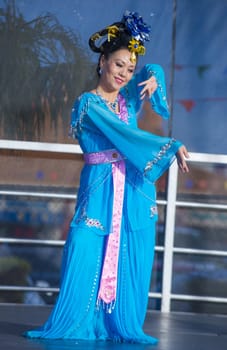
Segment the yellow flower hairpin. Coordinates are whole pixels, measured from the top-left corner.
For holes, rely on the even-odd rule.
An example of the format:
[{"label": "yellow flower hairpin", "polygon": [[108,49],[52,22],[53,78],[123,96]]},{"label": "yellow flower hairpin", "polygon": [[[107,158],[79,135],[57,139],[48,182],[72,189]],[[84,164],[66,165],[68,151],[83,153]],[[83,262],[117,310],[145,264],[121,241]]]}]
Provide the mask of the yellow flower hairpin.
[{"label": "yellow flower hairpin", "polygon": [[133,38],[129,41],[129,43],[128,47],[131,54],[131,55],[130,59],[132,63],[136,63],[136,54],[140,55],[144,55],[145,53],[145,48],[141,43],[141,42]]},{"label": "yellow flower hairpin", "polygon": [[133,39],[130,40],[129,43],[128,47],[131,52],[135,52],[136,54],[143,55],[145,54],[145,47],[137,40],[133,38]]}]

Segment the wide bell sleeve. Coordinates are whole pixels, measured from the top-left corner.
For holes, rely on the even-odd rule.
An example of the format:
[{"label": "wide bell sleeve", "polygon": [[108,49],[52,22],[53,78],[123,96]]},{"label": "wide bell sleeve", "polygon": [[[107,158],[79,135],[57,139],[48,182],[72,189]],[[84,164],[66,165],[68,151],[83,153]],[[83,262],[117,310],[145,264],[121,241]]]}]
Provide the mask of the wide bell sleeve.
[{"label": "wide bell sleeve", "polygon": [[100,105],[93,103],[88,103],[87,115],[92,121],[112,143],[120,153],[126,157],[128,161],[132,163],[137,170],[152,181],[155,182],[169,167],[174,160],[177,151],[182,144],[174,139],[166,137],[158,136],[140,129],[131,127],[120,120],[110,111],[105,111]]},{"label": "wide bell sleeve", "polygon": [[87,99],[82,96],[84,95],[80,95],[75,101],[72,108],[71,113],[71,119],[69,133],[69,137],[71,137],[75,139],[78,139],[78,135],[82,128],[82,123],[84,116],[85,114],[86,116],[87,107],[87,103],[88,103]]},{"label": "wide bell sleeve", "polygon": [[152,76],[156,77],[157,84],[157,88],[155,92],[154,92],[149,100],[151,104],[152,109],[158,114],[165,119],[168,119],[170,115],[169,110],[167,99],[166,85],[165,80],[165,76],[163,68],[157,64],[147,64],[136,74],[135,74],[131,81],[127,84],[126,89],[125,97],[130,99],[134,103],[135,109],[137,112],[141,109],[143,101],[140,98],[140,93],[144,86],[138,86],[139,83],[148,80]]}]

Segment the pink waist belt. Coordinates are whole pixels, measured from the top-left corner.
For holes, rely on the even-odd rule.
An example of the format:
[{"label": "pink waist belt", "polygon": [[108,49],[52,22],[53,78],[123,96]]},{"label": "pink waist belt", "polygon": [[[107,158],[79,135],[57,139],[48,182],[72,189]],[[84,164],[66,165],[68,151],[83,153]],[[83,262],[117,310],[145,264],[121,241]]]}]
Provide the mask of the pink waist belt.
[{"label": "pink waist belt", "polygon": [[91,164],[112,163],[113,189],[113,201],[112,222],[110,234],[108,235],[108,239],[102,271],[97,302],[98,306],[102,302],[107,312],[111,313],[114,308],[116,302],[117,294],[118,266],[118,264],[120,245],[121,225],[125,183],[125,166],[124,157],[119,152],[114,149],[105,151],[93,153],[84,153],[84,159],[87,164]]},{"label": "pink waist belt", "polygon": [[109,149],[111,150],[107,150],[99,152],[89,153],[85,153],[83,156],[86,164],[92,164],[90,165],[105,163],[110,163],[117,162],[121,160],[125,159],[125,157],[119,153],[116,149]]}]

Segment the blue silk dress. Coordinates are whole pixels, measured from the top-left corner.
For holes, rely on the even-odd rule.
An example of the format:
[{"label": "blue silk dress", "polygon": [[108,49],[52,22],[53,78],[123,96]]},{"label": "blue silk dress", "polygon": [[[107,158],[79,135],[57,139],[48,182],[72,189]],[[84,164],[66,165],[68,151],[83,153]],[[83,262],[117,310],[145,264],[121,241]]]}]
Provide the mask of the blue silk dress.
[{"label": "blue silk dress", "polygon": [[147,79],[153,74],[156,78],[158,86],[150,101],[153,109],[164,118],[168,118],[169,114],[166,98],[166,91],[163,69],[158,65],[151,64],[144,66],[120,92],[125,102],[128,115],[128,123],[124,122],[115,114],[111,111],[101,97],[89,92],[84,93],[76,100],[72,110],[72,119],[71,123],[73,135],[77,139],[84,153],[92,153],[107,150],[117,150],[124,157],[125,167],[125,184],[121,222],[120,244],[119,253],[116,302],[112,312],[106,312],[105,308],[97,307],[97,298],[108,235],[111,231],[113,204],[113,180],[111,162],[102,163],[97,165],[85,164],[81,173],[80,184],[75,212],[63,252],[60,293],[53,310],[45,324],[38,329],[27,331],[24,336],[31,338],[98,340],[155,344],[157,339],[144,333],[143,326],[146,312],[155,245],[155,226],[157,219],[156,195],[155,182],[170,166],[181,143],[173,139],[154,135],[145,131],[140,130],[137,126],[137,116],[141,106],[138,83]]}]

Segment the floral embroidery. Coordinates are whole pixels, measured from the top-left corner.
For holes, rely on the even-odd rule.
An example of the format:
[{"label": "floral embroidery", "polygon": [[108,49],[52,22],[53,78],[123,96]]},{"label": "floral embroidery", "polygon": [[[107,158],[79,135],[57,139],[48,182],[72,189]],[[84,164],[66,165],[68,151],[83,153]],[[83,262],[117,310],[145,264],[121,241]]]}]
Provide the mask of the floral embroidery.
[{"label": "floral embroidery", "polygon": [[[166,94],[164,89],[160,81],[158,74],[158,72],[153,70],[149,70],[148,73],[149,73],[149,77],[154,76],[157,78],[158,88],[160,92],[162,100],[163,100],[166,105],[167,108],[169,108],[167,101]],[[152,105],[154,105],[153,103]]]},{"label": "floral embroidery", "polygon": [[90,218],[87,217],[85,220],[86,225],[90,227],[96,227],[97,229],[101,229],[103,231],[105,230],[104,227],[98,219]]},{"label": "floral embroidery", "polygon": [[119,100],[120,110],[121,112],[120,119],[127,124],[128,124],[128,112],[126,104],[126,101],[124,97],[120,94],[119,95]]},{"label": "floral embroidery", "polygon": [[95,227],[100,230],[105,231],[105,228],[98,219],[90,218],[86,215],[86,211],[85,206],[84,206],[81,211],[81,214],[79,218],[77,218],[76,223],[78,224],[82,221],[84,221],[87,226],[90,227]]},{"label": "floral embroidery", "polygon": [[158,163],[158,161],[162,159],[162,158],[170,147],[171,147],[174,142],[176,142],[176,140],[175,139],[171,139],[168,143],[163,146],[157,155],[152,161],[148,161],[144,170],[144,174],[145,173],[150,170],[152,169],[153,165]]},{"label": "floral embroidery", "polygon": [[[85,103],[81,111],[79,112],[78,113],[77,106],[80,102],[82,98],[82,95],[80,95],[77,100],[75,105],[74,106],[71,111],[72,119],[70,128],[69,132],[69,136],[73,138],[78,138],[79,133],[82,131],[82,124],[84,116],[85,115],[86,115],[88,107],[88,101]],[[79,117],[77,117],[77,114],[79,114]]]},{"label": "floral embroidery", "polygon": [[158,214],[158,210],[157,206],[151,206],[150,209],[150,216],[151,218]]}]

